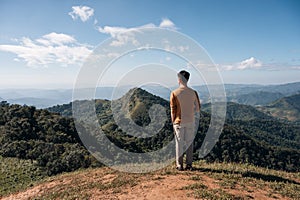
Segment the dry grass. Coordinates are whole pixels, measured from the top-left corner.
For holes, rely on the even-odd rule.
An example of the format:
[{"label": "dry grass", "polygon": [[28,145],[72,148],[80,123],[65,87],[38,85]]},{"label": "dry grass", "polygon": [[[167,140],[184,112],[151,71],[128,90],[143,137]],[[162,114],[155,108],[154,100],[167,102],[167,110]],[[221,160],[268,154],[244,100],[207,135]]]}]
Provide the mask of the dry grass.
[{"label": "dry grass", "polygon": [[290,173],[278,171],[242,164],[237,164],[215,163],[211,164],[203,162],[195,162],[195,171],[177,171],[173,165],[152,173],[142,174],[136,174],[122,173],[105,167],[101,168],[82,170],[45,179],[44,182],[32,187],[25,191],[15,194],[3,199],[15,199],[19,197],[22,199],[172,199],[176,197],[180,197],[184,199],[300,199],[300,173]]}]

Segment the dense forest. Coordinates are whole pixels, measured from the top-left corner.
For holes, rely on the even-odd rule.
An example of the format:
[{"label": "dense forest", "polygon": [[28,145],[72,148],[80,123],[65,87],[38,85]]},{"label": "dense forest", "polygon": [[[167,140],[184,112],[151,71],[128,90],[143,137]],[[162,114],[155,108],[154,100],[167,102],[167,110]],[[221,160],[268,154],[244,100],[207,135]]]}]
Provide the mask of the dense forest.
[{"label": "dense forest", "polygon": [[[35,164],[44,168],[49,175],[55,174],[67,171],[73,171],[79,168],[102,165],[84,147],[76,130],[72,116],[72,103],[52,107],[47,110],[29,106],[11,105],[3,101],[0,106],[0,155],[4,157],[16,157],[22,159],[30,159]],[[226,122],[219,140],[209,155],[203,158],[210,162],[233,162],[253,164],[259,166],[289,171],[300,171],[299,128],[296,124],[281,122],[274,118],[269,117],[250,107],[239,108],[240,104],[230,104]],[[170,121],[166,122],[162,130],[153,137],[145,138],[138,138],[128,134],[119,127],[114,120],[111,108],[112,102],[107,100],[94,100],[97,116],[102,129],[109,140],[121,148],[131,152],[150,152],[161,148],[174,138]],[[153,104],[158,104],[164,107],[169,121],[169,102],[144,90],[136,88],[123,97],[115,101],[120,105],[127,104],[121,107],[129,110],[129,117],[138,125],[144,127],[151,123],[148,111]],[[196,150],[200,148],[210,122],[210,113],[202,111],[199,128],[195,140],[195,159],[199,159]],[[100,142],[99,137],[95,141],[95,145]],[[112,153],[107,146],[107,153]],[[237,109],[241,113],[233,113]],[[82,105],[87,101],[81,101]],[[246,118],[244,112],[248,113]],[[96,136],[91,134],[91,138]]]},{"label": "dense forest", "polygon": [[[278,119],[259,110],[252,106],[228,102],[227,104],[226,123],[234,126],[237,130],[241,130],[248,135],[254,138],[271,146],[273,146],[298,150],[300,149],[300,125],[293,122]],[[203,110],[210,112],[210,104],[203,105]]]},{"label": "dense forest", "polygon": [[66,118],[56,114],[52,113],[47,110],[38,110],[34,107],[30,106],[10,105],[3,101],[0,106],[0,155],[4,157],[16,157],[22,159],[29,159],[46,170],[48,175],[51,175],[63,172],[73,171],[82,167],[88,167],[94,164],[98,164],[95,160],[83,146],[75,129],[74,122],[71,118]]}]

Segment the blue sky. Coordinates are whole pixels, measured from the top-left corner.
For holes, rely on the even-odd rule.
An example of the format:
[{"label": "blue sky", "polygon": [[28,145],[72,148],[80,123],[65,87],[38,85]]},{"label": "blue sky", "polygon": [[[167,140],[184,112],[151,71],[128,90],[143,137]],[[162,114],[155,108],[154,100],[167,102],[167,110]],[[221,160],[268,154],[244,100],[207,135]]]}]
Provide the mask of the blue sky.
[{"label": "blue sky", "polygon": [[102,42],[111,36],[117,37],[121,30],[149,25],[176,30],[190,37],[200,44],[208,53],[218,67],[225,83],[276,84],[300,81],[300,2],[296,0],[256,0],[192,1],[159,1],[109,0],[105,1],[49,0],[0,0],[0,88],[71,88],[86,57],[90,53]]}]

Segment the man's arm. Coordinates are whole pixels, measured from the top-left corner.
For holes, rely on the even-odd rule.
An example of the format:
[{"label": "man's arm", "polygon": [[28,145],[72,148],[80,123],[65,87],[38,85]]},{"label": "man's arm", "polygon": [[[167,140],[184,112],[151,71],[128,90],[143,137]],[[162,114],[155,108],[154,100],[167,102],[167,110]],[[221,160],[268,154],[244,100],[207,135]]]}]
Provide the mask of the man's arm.
[{"label": "man's arm", "polygon": [[195,92],[196,100],[195,104],[196,112],[200,112],[201,106],[200,102],[199,97],[196,91]]},{"label": "man's arm", "polygon": [[177,100],[174,94],[173,95],[173,91],[170,96],[170,103],[171,115],[171,119],[172,123],[174,123],[176,116],[177,106],[177,102],[176,102]]},{"label": "man's arm", "polygon": [[195,129],[199,128],[198,127],[198,125],[200,117],[200,112],[201,106],[199,98],[197,93],[195,90],[195,96],[196,96],[194,104],[195,106],[194,110],[195,108],[194,118],[195,116],[195,123],[196,121],[195,125]]}]

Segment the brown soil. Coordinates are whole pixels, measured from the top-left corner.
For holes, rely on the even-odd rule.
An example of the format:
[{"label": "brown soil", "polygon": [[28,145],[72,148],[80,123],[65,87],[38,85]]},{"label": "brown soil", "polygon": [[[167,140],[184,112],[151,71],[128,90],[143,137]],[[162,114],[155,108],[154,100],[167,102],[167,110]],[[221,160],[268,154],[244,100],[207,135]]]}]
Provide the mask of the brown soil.
[{"label": "brown soil", "polygon": [[[170,199],[174,200],[179,199],[195,199],[193,193],[193,189],[188,189],[185,187],[198,183],[204,184],[205,190],[216,191],[222,189],[228,194],[238,197],[241,199],[286,199],[279,195],[272,196],[273,198],[269,196],[268,188],[254,188],[249,186],[246,190],[238,186],[232,189],[222,188],[219,183],[221,181],[215,179],[200,171],[185,172],[177,172],[173,169],[170,171],[161,171],[148,174],[128,174],[117,172],[107,168],[100,168],[98,169],[89,170],[61,175],[50,179],[45,182],[32,187],[26,190],[3,198],[3,200],[43,199],[46,197],[49,199],[73,199],[90,199],[94,200],[103,199],[121,199],[119,200],[144,199],[159,200]],[[70,194],[64,195],[51,196],[51,194],[62,194],[66,192]],[[74,194],[78,194],[78,198],[74,198]],[[196,175],[198,179],[193,179]]]}]

